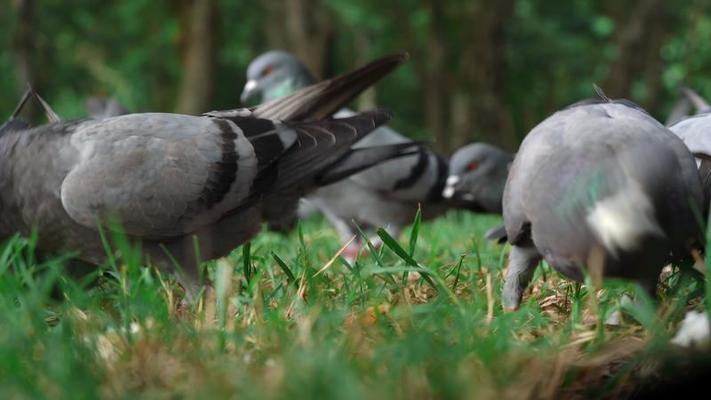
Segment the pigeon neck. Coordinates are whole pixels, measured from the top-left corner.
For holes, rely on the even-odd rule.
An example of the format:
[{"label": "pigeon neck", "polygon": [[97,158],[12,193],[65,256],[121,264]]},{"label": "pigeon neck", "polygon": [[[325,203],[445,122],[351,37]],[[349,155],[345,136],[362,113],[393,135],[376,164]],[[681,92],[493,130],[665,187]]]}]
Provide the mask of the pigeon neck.
[{"label": "pigeon neck", "polygon": [[449,174],[449,168],[448,163],[443,157],[439,155],[435,155],[437,162],[437,177],[434,186],[430,190],[428,196],[428,200],[434,202],[439,202],[445,200],[442,195],[446,182],[447,178]]},{"label": "pigeon neck", "polygon": [[290,76],[278,82],[265,91],[265,96],[264,101],[266,102],[289,95],[305,87],[315,83],[313,80],[307,77],[299,76]]}]

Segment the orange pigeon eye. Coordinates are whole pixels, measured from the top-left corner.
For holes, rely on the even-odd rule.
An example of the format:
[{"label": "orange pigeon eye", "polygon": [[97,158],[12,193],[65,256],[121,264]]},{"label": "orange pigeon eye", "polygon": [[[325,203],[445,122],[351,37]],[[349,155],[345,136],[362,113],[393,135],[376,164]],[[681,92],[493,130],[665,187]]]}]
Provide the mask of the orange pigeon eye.
[{"label": "orange pigeon eye", "polygon": [[479,166],[479,163],[474,161],[467,164],[467,169],[468,171],[472,171],[476,170]]},{"label": "orange pigeon eye", "polygon": [[264,77],[268,76],[269,75],[273,72],[273,68],[270,64],[270,66],[268,66],[262,71],[261,76]]}]

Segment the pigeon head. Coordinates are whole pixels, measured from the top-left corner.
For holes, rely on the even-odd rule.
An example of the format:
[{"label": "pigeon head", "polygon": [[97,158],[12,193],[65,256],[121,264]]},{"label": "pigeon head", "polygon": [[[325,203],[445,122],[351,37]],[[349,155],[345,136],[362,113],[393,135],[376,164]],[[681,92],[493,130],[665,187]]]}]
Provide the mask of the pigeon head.
[{"label": "pigeon head", "polygon": [[513,159],[512,155],[497,147],[483,143],[474,143],[457,150],[450,160],[450,173],[442,193],[443,197],[452,201],[461,207],[480,212],[501,213],[502,208],[501,204],[503,191],[505,184],[509,166]]},{"label": "pigeon head", "polygon": [[308,69],[300,60],[290,53],[282,51],[270,51],[255,58],[247,68],[247,80],[240,98],[243,103],[254,100],[260,104],[292,93],[297,90],[314,83],[315,79]]},{"label": "pigeon head", "polygon": [[94,96],[87,99],[85,103],[85,108],[89,116],[94,119],[102,119],[117,116],[128,114],[128,110],[119,103],[116,99],[99,96]]}]

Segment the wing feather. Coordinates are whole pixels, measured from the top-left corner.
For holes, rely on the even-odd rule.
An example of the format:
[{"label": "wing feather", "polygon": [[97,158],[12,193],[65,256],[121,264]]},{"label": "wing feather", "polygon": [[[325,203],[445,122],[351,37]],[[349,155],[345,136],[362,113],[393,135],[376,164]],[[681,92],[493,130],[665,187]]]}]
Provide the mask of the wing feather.
[{"label": "wing feather", "polygon": [[71,143],[78,151],[78,160],[63,182],[61,190],[62,204],[70,216],[82,225],[95,227],[98,220],[113,215],[120,219],[127,233],[147,237],[162,237],[183,234],[217,220],[228,210],[238,205],[247,195],[252,181],[256,175],[258,162],[253,148],[239,127],[231,121],[171,114],[132,114],[83,124],[72,134]]}]

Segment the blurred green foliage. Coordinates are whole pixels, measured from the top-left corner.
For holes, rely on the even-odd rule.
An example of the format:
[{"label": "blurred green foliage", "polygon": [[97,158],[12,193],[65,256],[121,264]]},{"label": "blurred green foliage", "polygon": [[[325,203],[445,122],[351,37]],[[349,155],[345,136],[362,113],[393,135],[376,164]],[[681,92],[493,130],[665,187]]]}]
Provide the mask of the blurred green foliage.
[{"label": "blurred green foliage", "polygon": [[[34,47],[30,53],[37,70],[35,85],[64,118],[83,117],[83,101],[89,95],[111,95],[134,111],[171,111],[175,108],[178,83],[182,72],[179,16],[177,10],[182,0],[74,0],[35,0],[33,22]],[[556,109],[593,94],[591,83],[605,84],[610,78],[612,64],[625,57],[633,59],[643,55],[622,53],[617,39],[628,24],[634,24],[634,6],[645,1],[614,2],[609,0],[509,0],[511,8],[503,22],[502,36],[494,44],[504,57],[503,87],[496,93],[515,134],[519,139],[536,123]],[[393,50],[406,49],[412,54],[412,61],[378,88],[378,103],[396,111],[395,125],[411,136],[427,136],[423,102],[428,94],[423,71],[429,67],[431,50],[428,46],[434,31],[433,2],[413,0],[390,1],[302,0],[310,7],[327,8],[332,16],[333,39],[327,52],[325,72],[331,75]],[[664,4],[663,43],[655,51],[664,61],[660,72],[644,65],[624,95],[648,107],[655,116],[663,119],[677,97],[678,85],[686,84],[711,97],[711,2],[700,0],[681,0]],[[218,10],[217,59],[213,78],[216,90],[212,99],[213,108],[231,108],[239,106],[238,98],[247,65],[252,58],[276,45],[269,34],[286,28],[269,15],[284,5],[273,0],[264,2],[219,0],[215,4]],[[464,57],[473,33],[483,21],[475,19],[503,2],[447,0],[437,4],[441,12],[439,24],[445,48],[442,79],[450,82],[445,89],[447,97],[460,86],[474,100],[478,96],[476,86],[468,86],[460,75],[470,69],[475,72],[480,64]],[[19,26],[15,8],[6,6],[0,16],[0,44],[4,50],[0,54],[0,115],[9,115],[25,83],[18,82],[13,36]],[[469,139],[494,138],[497,132],[485,132],[473,121]],[[470,113],[482,112],[474,104]]]}]

